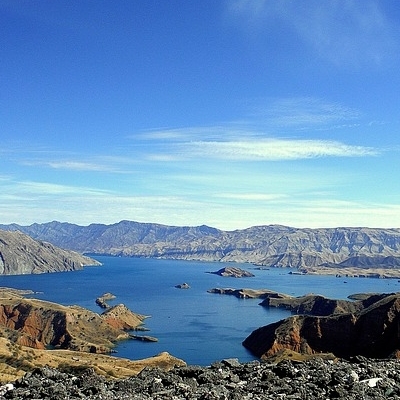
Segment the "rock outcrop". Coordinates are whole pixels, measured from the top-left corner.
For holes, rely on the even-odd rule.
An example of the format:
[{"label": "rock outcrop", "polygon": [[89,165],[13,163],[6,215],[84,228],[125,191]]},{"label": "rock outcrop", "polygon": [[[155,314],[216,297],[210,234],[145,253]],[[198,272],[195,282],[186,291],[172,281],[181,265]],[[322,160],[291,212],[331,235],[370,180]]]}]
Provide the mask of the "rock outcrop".
[{"label": "rock outcrop", "polygon": [[364,308],[357,312],[339,313],[328,316],[296,315],[253,331],[242,344],[258,357],[266,358],[286,349],[305,354],[332,353],[337,357],[348,358],[359,355],[374,358],[385,358],[393,356],[397,357],[400,353],[400,294],[390,294],[383,296],[374,296],[364,301]]},{"label": "rock outcrop", "polygon": [[258,298],[264,300],[259,304],[265,307],[272,307],[285,309],[297,314],[305,314],[319,316],[328,316],[333,314],[356,313],[368,307],[372,304],[388,296],[388,294],[380,294],[362,293],[351,295],[347,297],[355,301],[339,299],[331,299],[321,295],[313,294],[309,294],[297,297],[267,289],[254,289],[244,288],[240,289],[228,288],[214,288],[207,291],[210,293],[229,295],[244,299],[249,298]]},{"label": "rock outcrop", "polygon": [[82,269],[83,266],[96,265],[101,264],[95,260],[70,250],[63,250],[49,243],[32,239],[31,237],[18,231],[6,231],[0,230],[0,275],[35,274],[40,273],[69,271]]},{"label": "rock outcrop", "polygon": [[[165,352],[143,360],[131,360],[115,357],[105,354],[111,352],[116,340],[131,338],[130,330],[141,330],[144,316],[133,313],[123,305],[111,307],[101,315],[77,306],[64,306],[54,303],[33,299],[26,299],[22,297],[28,291],[19,291],[14,289],[0,288],[0,382],[12,381],[23,376],[27,372],[39,367],[47,366],[76,371],[91,368],[99,374],[114,378],[120,378],[135,375],[147,367],[152,368],[157,367],[167,370],[175,366],[185,366],[185,362],[172,356]],[[153,341],[158,340],[149,336],[143,336],[144,340]],[[69,398],[62,396],[54,396],[50,398]],[[2,398],[0,387],[0,398]]]},{"label": "rock outcrop", "polygon": [[255,277],[253,276],[255,275],[250,272],[237,267],[234,267],[230,266],[228,267],[224,267],[217,271],[211,272],[210,273],[218,275],[225,277],[232,277],[236,278],[249,277]]},{"label": "rock outcrop", "polygon": [[1,229],[22,231],[39,240],[45,240],[61,247],[81,252],[125,256],[231,262],[249,262],[260,266],[287,267],[296,268],[305,273],[343,274],[377,277],[400,277],[400,229],[342,228],[312,229],[300,229],[279,225],[257,226],[242,230],[224,231],[207,226],[189,227],[181,227],[125,221],[110,225],[96,224],[82,226],[54,221],[46,224],[33,224],[29,226],[11,225],[0,225]]},{"label": "rock outcrop", "polygon": [[289,299],[294,298],[289,295],[283,294],[267,289],[253,289],[245,288],[241,289],[227,288],[214,288],[209,290],[206,292],[211,293],[229,295],[239,298],[245,299],[246,298],[258,298],[263,299],[267,298],[270,299],[274,298],[281,299]]},{"label": "rock outcrop", "polygon": [[63,306],[55,303],[34,299],[26,299],[12,293],[3,292],[0,301],[0,328],[6,337],[12,337],[14,342],[21,345],[38,349],[53,348],[96,353],[110,353],[117,340],[126,339],[130,336],[127,331],[136,328],[142,324],[145,317],[132,312],[123,305],[119,305],[109,308],[101,315],[78,306]]},{"label": "rock outcrop", "polygon": [[107,301],[112,300],[113,300],[117,297],[111,293],[104,293],[104,294],[96,299],[96,301],[95,301],[98,306],[104,309],[106,309],[110,307]]},{"label": "rock outcrop", "polygon": [[287,296],[267,296],[260,304],[265,307],[273,307],[286,309],[296,314],[305,314],[317,316],[328,316],[334,314],[354,313],[365,308],[364,303],[360,301],[356,302],[339,299],[330,299],[320,295],[309,294],[302,296],[296,297],[285,295]]},{"label": "rock outcrop", "polygon": [[190,285],[188,283],[184,282],[185,283],[175,285],[175,288],[182,289],[190,289]]},{"label": "rock outcrop", "polygon": [[142,315],[134,313],[128,309],[125,305],[119,304],[112,307],[108,307],[106,311],[101,314],[102,319],[108,324],[116,329],[124,331],[133,330],[140,326],[147,317],[147,316]]}]

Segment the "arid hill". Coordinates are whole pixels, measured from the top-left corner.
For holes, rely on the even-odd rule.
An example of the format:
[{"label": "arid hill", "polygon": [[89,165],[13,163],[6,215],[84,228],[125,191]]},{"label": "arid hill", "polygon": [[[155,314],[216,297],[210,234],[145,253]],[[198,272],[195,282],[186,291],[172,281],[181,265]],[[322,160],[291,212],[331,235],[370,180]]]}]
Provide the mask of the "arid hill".
[{"label": "arid hill", "polygon": [[100,314],[78,306],[64,306],[59,304],[32,298],[25,298],[3,288],[0,292],[0,328],[10,332],[16,344],[39,349],[53,348],[96,353],[110,353],[116,341],[129,338],[127,331],[136,328],[141,325],[146,317],[132,312],[122,304],[111,307]]},{"label": "arid hill", "polygon": [[96,313],[78,306],[64,306],[54,303],[35,299],[25,298],[17,291],[0,288],[0,369],[1,381],[13,380],[36,367],[46,365],[69,369],[87,367],[95,368],[97,372],[112,377],[124,377],[134,375],[141,371],[145,366],[158,366],[167,370],[176,365],[186,365],[183,361],[164,353],[150,359],[138,361],[132,361],[104,355],[111,352],[117,341],[129,338],[129,330],[138,327],[143,323],[145,316],[134,313],[121,304],[109,308],[100,315]]},{"label": "arid hill", "polygon": [[296,315],[269,325],[260,328],[252,332],[242,344],[258,357],[267,358],[286,350],[294,351],[298,353],[307,354],[331,353],[338,357],[347,358],[354,356],[363,356],[373,358],[384,358],[395,357],[400,358],[400,344],[398,339],[400,334],[400,294],[388,294],[386,295],[374,296],[369,300],[359,301],[358,306],[362,305],[366,306],[354,312],[338,312],[329,316],[301,315]]},{"label": "arid hill", "polygon": [[400,229],[344,228],[310,229],[300,229],[279,225],[257,226],[241,230],[225,231],[206,226],[190,227],[181,227],[125,221],[110,225],[96,224],[81,226],[57,221],[43,224],[33,224],[29,226],[11,225],[0,225],[2,229],[22,231],[36,239],[49,241],[55,245],[84,253],[90,253],[126,256],[229,262],[249,262],[260,266],[292,267],[306,273],[344,274],[349,273],[353,275],[400,277]]},{"label": "arid hill", "polygon": [[97,261],[70,250],[64,250],[49,243],[33,239],[28,235],[18,231],[6,231],[0,230],[0,274],[7,275],[30,274],[70,271],[81,269],[85,266],[94,265],[101,265]]}]

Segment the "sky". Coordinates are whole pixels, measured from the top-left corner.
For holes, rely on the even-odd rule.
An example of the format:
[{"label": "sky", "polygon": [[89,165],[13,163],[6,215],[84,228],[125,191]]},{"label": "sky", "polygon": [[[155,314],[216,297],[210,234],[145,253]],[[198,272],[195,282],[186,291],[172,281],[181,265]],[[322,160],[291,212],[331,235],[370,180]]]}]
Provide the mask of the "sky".
[{"label": "sky", "polygon": [[227,231],[258,225],[281,224],[300,228],[355,227],[400,228],[400,8],[397,0],[168,0],[0,0],[0,223],[30,224],[57,221],[86,225],[93,223],[110,224],[125,220],[180,226],[208,225]]}]

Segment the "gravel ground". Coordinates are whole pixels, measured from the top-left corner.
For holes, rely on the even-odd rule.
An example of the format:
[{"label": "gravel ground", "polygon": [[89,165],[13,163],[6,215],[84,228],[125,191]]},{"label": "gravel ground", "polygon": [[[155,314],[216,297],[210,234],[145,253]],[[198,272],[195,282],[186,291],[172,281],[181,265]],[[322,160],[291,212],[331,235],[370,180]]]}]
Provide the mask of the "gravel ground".
[{"label": "gravel ground", "polygon": [[26,374],[23,378],[11,384],[0,386],[0,399],[70,399],[123,400],[133,399],[137,400],[158,399],[231,399],[235,400],[260,399],[325,399],[365,400],[370,399],[400,399],[400,360],[374,360],[358,357],[351,361],[334,361],[315,359],[301,363],[290,361],[283,361],[277,364],[271,364],[260,362],[240,363],[235,359],[224,360],[209,367],[190,366],[176,368],[168,372],[157,369],[145,369],[137,376],[122,380],[108,380],[96,374],[91,369],[78,373],[67,373],[48,368],[42,368]]}]

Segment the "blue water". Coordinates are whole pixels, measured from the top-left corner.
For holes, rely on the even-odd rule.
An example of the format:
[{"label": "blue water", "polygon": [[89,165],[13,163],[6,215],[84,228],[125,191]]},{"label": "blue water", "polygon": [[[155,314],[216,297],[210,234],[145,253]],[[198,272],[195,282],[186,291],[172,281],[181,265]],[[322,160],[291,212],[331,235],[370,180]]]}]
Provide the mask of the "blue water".
[{"label": "blue water", "polygon": [[[225,358],[235,357],[244,362],[255,359],[240,343],[256,328],[284,318],[290,315],[287,311],[261,307],[259,299],[240,299],[230,296],[206,293],[208,289],[216,287],[249,288],[259,289],[264,288],[297,296],[313,292],[333,298],[345,298],[352,293],[369,292],[396,292],[400,290],[400,283],[394,279],[340,278],[321,276],[291,275],[288,269],[259,270],[248,264],[234,264],[257,275],[252,278],[227,278],[205,272],[220,270],[224,265],[215,263],[108,257],[94,257],[104,264],[100,267],[88,267],[81,271],[35,275],[7,276],[0,276],[0,286],[28,289],[38,292],[34,297],[67,305],[75,304],[99,312],[103,312],[95,303],[95,299],[106,292],[111,292],[118,297],[110,305],[122,303],[135,312],[151,316],[145,320],[145,326],[151,330],[146,333],[159,339],[156,343],[145,343],[133,340],[121,342],[117,347],[117,356],[133,359],[145,358],[166,351],[190,364],[208,365],[215,361]],[[191,289],[178,289],[174,286],[186,282],[190,285]]]}]

